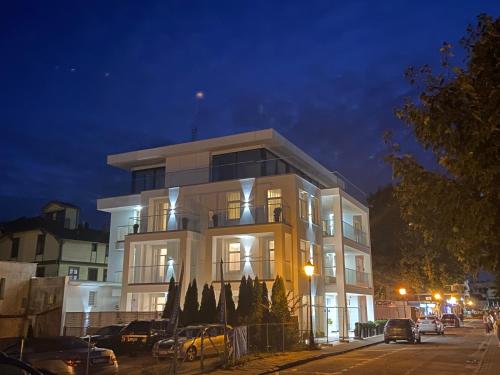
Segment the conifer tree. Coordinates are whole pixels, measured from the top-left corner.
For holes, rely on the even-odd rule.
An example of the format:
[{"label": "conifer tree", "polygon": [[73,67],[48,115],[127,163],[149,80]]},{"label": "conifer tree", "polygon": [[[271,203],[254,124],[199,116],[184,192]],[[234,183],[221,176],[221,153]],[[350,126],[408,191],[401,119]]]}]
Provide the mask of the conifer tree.
[{"label": "conifer tree", "polygon": [[245,322],[248,315],[248,302],[249,296],[247,288],[247,281],[245,277],[246,276],[243,276],[240,282],[239,291],[238,306],[236,311],[237,311],[238,318],[241,323]]},{"label": "conifer tree", "polygon": [[165,306],[162,316],[162,318],[166,319],[170,319],[174,306],[176,293],[177,291],[177,286],[176,286],[174,277],[172,276],[169,282],[168,292],[167,296],[167,300]]},{"label": "conifer tree", "polygon": [[[232,293],[231,283],[227,283],[225,286],[226,311],[226,319],[228,324],[233,325],[236,323],[236,311]],[[221,295],[219,295],[219,299],[217,307],[217,314],[219,320],[221,316]],[[222,321],[219,322],[222,323]]]},{"label": "conifer tree", "polygon": [[272,319],[277,322],[282,322],[284,323],[290,321],[290,310],[289,310],[285,287],[283,279],[278,275],[275,280],[272,287],[271,304],[271,311]]},{"label": "conifer tree", "polygon": [[203,288],[200,308],[199,312],[200,322],[203,323],[212,323],[216,322],[216,307],[215,296],[212,285],[210,288],[206,282]]},{"label": "conifer tree", "polygon": [[183,323],[186,325],[197,323],[199,319],[198,316],[199,305],[198,300],[198,293],[196,279],[193,279],[192,283],[189,284],[186,294],[184,303],[183,316]]}]

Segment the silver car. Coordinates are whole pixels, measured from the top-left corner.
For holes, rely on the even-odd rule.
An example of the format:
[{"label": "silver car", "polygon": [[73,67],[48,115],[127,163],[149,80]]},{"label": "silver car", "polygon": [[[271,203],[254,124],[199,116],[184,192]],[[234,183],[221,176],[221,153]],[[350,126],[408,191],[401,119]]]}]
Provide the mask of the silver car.
[{"label": "silver car", "polygon": [[431,315],[429,316],[425,316],[421,317],[417,320],[417,324],[419,328],[420,333],[422,334],[431,333],[435,333],[438,335],[444,335],[444,327],[443,323],[435,316]]},{"label": "silver car", "polygon": [[[82,375],[86,374],[87,364],[87,358],[89,359],[88,364],[89,369],[88,373],[94,375],[114,375],[118,373],[118,363],[112,350],[96,347],[76,337],[66,336],[59,337],[50,337],[26,339],[24,343],[24,347],[22,355],[22,360],[28,363],[36,369],[60,375]],[[20,342],[10,346],[3,351],[10,357],[16,358],[20,358]]]}]

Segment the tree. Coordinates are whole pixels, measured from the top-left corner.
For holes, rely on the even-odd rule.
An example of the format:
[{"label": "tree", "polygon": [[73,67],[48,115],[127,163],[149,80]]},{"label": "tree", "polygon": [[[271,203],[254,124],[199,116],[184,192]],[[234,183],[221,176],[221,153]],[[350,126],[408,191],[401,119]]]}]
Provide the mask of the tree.
[{"label": "tree", "polygon": [[172,276],[169,282],[168,292],[167,295],[167,299],[164,310],[162,316],[162,318],[166,319],[170,319],[171,316],[174,308],[176,294],[177,292],[177,288],[174,277]]},{"label": "tree", "polygon": [[247,280],[245,276],[243,276],[240,282],[239,290],[238,305],[236,310],[238,317],[240,323],[246,323],[248,317],[250,312],[250,295]]},{"label": "tree", "polygon": [[253,282],[252,298],[250,309],[249,319],[249,323],[258,324],[262,323],[263,313],[262,299],[263,293],[263,289],[262,284],[256,276]]},{"label": "tree", "polygon": [[[237,322],[237,315],[233,298],[231,283],[226,283],[225,286],[226,313],[226,320],[228,324],[234,326]],[[222,292],[219,296],[219,299],[217,307],[217,315],[220,320],[221,314],[221,298]]]},{"label": "tree", "polygon": [[277,275],[274,282],[272,287],[271,302],[271,313],[272,319],[276,322],[284,323],[289,322],[291,317],[287,299],[286,291],[283,279],[278,275]]},{"label": "tree", "polygon": [[194,279],[189,285],[187,289],[185,298],[184,302],[183,315],[183,321],[184,325],[188,325],[200,322],[199,321],[198,311],[199,307],[198,298],[198,293],[196,279]]},{"label": "tree", "polygon": [[262,297],[261,302],[263,309],[263,313],[262,322],[265,323],[269,323],[270,319],[270,306],[269,295],[266,283],[264,280],[262,283]]},{"label": "tree", "polygon": [[217,312],[215,296],[213,286],[209,287],[207,283],[205,283],[203,288],[201,301],[199,313],[200,321],[202,323],[215,323],[217,320]]},{"label": "tree", "polygon": [[500,222],[500,132],[500,77],[497,58],[500,54],[500,18],[493,19],[485,15],[479,15],[477,27],[468,27],[467,35],[461,42],[467,55],[464,67],[451,66],[452,48],[447,42],[441,47],[442,59],[441,63],[442,71],[435,74],[429,66],[418,69],[411,68],[406,72],[411,84],[420,85],[421,93],[416,101],[410,99],[395,113],[410,129],[417,142],[435,157],[436,166],[431,168],[424,166],[414,155],[401,153],[401,146],[388,135],[386,139],[391,145],[391,152],[387,159],[392,166],[397,183],[395,190],[403,219],[428,248],[441,252],[441,258],[446,258],[446,253],[452,254],[469,271],[476,271],[480,268],[500,272],[500,232],[497,227]]}]

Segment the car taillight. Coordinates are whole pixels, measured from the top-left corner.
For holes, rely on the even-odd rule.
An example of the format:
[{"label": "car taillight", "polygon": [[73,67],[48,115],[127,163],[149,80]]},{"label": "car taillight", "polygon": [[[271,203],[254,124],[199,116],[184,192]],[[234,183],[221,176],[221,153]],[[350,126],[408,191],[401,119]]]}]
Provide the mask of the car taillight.
[{"label": "car taillight", "polygon": [[81,360],[77,359],[67,359],[69,360],[64,360],[64,361],[68,366],[75,367],[79,366],[81,364]]},{"label": "car taillight", "polygon": [[432,323],[437,323],[437,321],[438,320],[434,319],[433,318]]}]

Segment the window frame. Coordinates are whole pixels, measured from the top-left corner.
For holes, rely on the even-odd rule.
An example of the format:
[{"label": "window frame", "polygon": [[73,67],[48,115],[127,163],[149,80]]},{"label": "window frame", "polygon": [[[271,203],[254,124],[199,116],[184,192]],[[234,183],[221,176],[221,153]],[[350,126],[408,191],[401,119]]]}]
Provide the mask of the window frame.
[{"label": "window frame", "polygon": [[[239,191],[234,191],[226,192],[226,198],[227,220],[231,221],[236,220],[240,220],[241,218],[241,210],[242,206],[241,201],[241,191],[237,190]],[[232,194],[236,195],[237,193],[238,199],[230,199]]]},{"label": "window frame", "polygon": [[[241,271],[241,243],[239,242],[230,242],[228,245],[228,272],[237,272]],[[232,249],[232,245],[237,245],[238,249]]]},{"label": "window frame", "polygon": [[96,306],[97,304],[97,291],[89,291],[88,300],[88,306]]},{"label": "window frame", "polygon": [[37,239],[35,253],[35,255],[42,255],[44,254],[46,238],[46,234],[44,233],[40,233],[42,234],[38,234]]},{"label": "window frame", "polygon": [[308,220],[309,214],[308,194],[305,190],[299,189],[299,218],[303,220]]},{"label": "window frame", "polygon": [[[19,237],[16,237],[12,238],[11,250],[10,254],[10,258],[15,258],[17,259],[19,255],[20,239]],[[15,256],[14,254],[15,252]]]},{"label": "window frame", "polygon": [[[87,270],[87,281],[98,281],[99,272],[99,268],[91,267],[90,266]],[[90,273],[91,269],[93,273],[95,270],[95,279],[90,279]]]},{"label": "window frame", "polygon": [[[70,280],[79,280],[80,271],[80,267],[69,266],[68,269],[68,276]],[[76,273],[71,271],[75,271],[76,269]],[[74,277],[76,274],[76,278]]]}]

